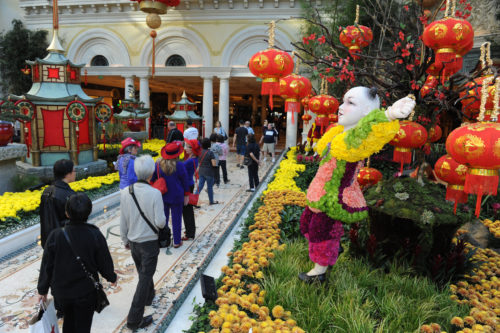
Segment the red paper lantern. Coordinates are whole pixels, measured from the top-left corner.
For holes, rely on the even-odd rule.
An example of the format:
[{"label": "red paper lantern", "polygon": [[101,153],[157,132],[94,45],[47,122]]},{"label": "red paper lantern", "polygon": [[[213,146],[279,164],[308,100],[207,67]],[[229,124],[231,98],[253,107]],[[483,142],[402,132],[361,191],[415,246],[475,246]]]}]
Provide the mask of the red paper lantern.
[{"label": "red paper lantern", "polygon": [[422,98],[433,91],[437,86],[439,82],[437,77],[429,74],[427,77],[425,82],[420,91],[420,94]]},{"label": "red paper lantern", "polygon": [[496,195],[498,186],[498,169],[500,169],[500,123],[477,123],[464,125],[456,129],[449,134],[446,143],[447,152],[459,163],[467,165],[469,169],[466,176],[464,192],[477,195],[475,216],[479,216],[481,203],[481,198],[483,194],[487,194]]},{"label": "red paper lantern", "polygon": [[309,122],[312,118],[313,117],[309,114],[304,114],[302,117],[303,122],[304,120],[305,125],[308,125]]},{"label": "red paper lantern", "polygon": [[328,115],[330,125],[332,123],[337,123],[338,121],[338,115],[334,113]]},{"label": "red paper lantern", "polygon": [[272,48],[262,51],[260,51],[253,55],[250,60],[248,66],[253,75],[257,76],[263,80],[262,84],[261,93],[263,95],[269,95],[269,104],[272,110],[273,108],[273,102],[272,95],[279,94],[280,88],[279,83],[279,79],[288,75],[293,71],[294,64],[291,56],[286,52]]},{"label": "red paper lantern", "polygon": [[292,112],[292,124],[294,124],[294,113],[299,113],[300,111],[301,99],[309,95],[312,87],[310,81],[306,78],[302,76],[295,74],[290,74],[280,79],[279,83],[280,87],[280,94],[285,100],[285,112]]},{"label": "red paper lantern", "polygon": [[389,143],[395,147],[393,157],[393,161],[401,163],[401,167],[400,172],[402,173],[403,169],[403,165],[411,163],[412,153],[412,149],[420,147],[427,141],[427,136],[428,134],[425,128],[421,125],[417,123],[412,121],[405,120],[400,122],[400,128],[393,140]]},{"label": "red paper lantern", "polygon": [[365,26],[359,25],[354,26],[348,26],[343,29],[339,37],[340,42],[346,47],[347,47],[351,56],[356,60],[360,58],[358,54],[364,47],[368,46],[373,39],[373,33],[371,29]]},{"label": "red paper lantern", "polygon": [[434,167],[435,175],[441,180],[448,183],[445,200],[454,202],[454,212],[456,215],[456,208],[458,203],[466,203],[468,199],[468,195],[464,191],[464,187],[467,170],[468,169],[466,165],[458,163],[449,155],[445,155],[439,158]]},{"label": "red paper lantern", "polygon": [[312,95],[309,95],[307,96],[303,98],[302,97],[301,103],[304,109],[304,113],[305,112],[309,111],[309,101],[311,96],[312,98]]},{"label": "red paper lantern", "polygon": [[368,167],[362,167],[359,172],[357,178],[359,185],[363,187],[377,184],[382,178],[382,176],[381,172],[374,168]]},{"label": "red paper lantern", "polygon": [[328,115],[333,113],[337,113],[339,105],[338,100],[332,96],[323,94],[311,97],[309,101],[309,108],[311,112],[317,114],[315,121],[316,125],[321,126],[321,136],[324,132],[324,129],[329,125],[330,121]]},{"label": "red paper lantern", "polygon": [[[435,53],[435,64],[438,68],[444,65],[444,75],[452,75],[461,69],[462,62],[461,58],[472,42],[474,37],[474,32],[471,24],[467,21],[459,18],[446,17],[433,22],[426,27],[423,34],[423,41],[425,45],[433,49]],[[459,60],[456,59],[458,54]]]},{"label": "red paper lantern", "polygon": [[[467,89],[459,94],[461,98],[465,97],[462,101],[462,108],[464,115],[471,119],[476,119],[479,114],[481,101],[483,82],[485,79],[493,77],[491,75],[487,75],[475,79],[472,81],[466,84]],[[487,97],[485,107],[484,121],[490,121],[492,112],[494,108],[494,97],[496,89],[493,80],[488,84],[487,91]]]},{"label": "red paper lantern", "polygon": [[434,127],[430,128],[429,133],[429,142],[433,143],[434,142],[438,141],[442,136],[442,130],[439,125],[435,124]]}]

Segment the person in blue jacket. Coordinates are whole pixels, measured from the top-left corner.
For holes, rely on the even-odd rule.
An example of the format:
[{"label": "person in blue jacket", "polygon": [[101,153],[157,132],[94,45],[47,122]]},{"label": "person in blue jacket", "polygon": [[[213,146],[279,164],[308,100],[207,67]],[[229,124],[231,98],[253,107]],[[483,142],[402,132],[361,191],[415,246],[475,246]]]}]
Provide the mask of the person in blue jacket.
[{"label": "person in blue jacket", "polygon": [[183,146],[181,141],[176,141],[166,144],[161,150],[161,159],[159,159],[159,172],[154,172],[151,183],[158,179],[158,174],[165,179],[168,191],[163,195],[164,209],[167,222],[171,211],[172,219],[172,224],[174,243],[173,247],[178,249],[182,244],[181,236],[182,222],[182,217],[183,207],[187,205],[189,201],[189,195],[190,191],[188,174],[183,162],[179,161],[179,157],[183,151]]},{"label": "person in blue jacket", "polygon": [[134,161],[137,155],[138,150],[141,146],[141,142],[129,137],[125,139],[121,142],[122,147],[121,147],[117,161],[115,164],[115,168],[119,173],[120,181],[119,188],[123,189],[136,182],[137,182],[137,177],[134,170]]}]

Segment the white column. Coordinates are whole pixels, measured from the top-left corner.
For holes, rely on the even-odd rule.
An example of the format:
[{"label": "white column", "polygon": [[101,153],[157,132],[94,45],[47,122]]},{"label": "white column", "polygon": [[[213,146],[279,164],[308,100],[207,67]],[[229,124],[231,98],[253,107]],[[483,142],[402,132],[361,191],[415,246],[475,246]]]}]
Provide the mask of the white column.
[{"label": "white column", "polygon": [[204,83],[203,86],[203,118],[202,135],[207,138],[212,132],[213,126],[213,76],[203,76]]},{"label": "white column", "polygon": [[287,117],[286,138],[286,148],[291,147],[296,145],[297,143],[297,125],[299,120],[298,113],[294,113],[294,122],[292,125],[292,112],[287,112]]},{"label": "white column", "polygon": [[[147,76],[145,77],[140,77],[140,101],[144,103],[144,108],[149,108],[150,106],[150,98],[149,81],[149,77]],[[145,119],[145,128],[147,133],[149,133],[150,121],[150,117],[149,117]]]},{"label": "white column", "polygon": [[220,76],[219,105],[219,118],[221,125],[228,134],[229,130],[229,76]]},{"label": "white column", "polygon": [[[124,99],[130,99],[129,93],[130,87],[133,87],[135,91],[134,81],[135,77],[133,76],[125,76],[125,82],[124,86],[125,92]],[[133,96],[132,97],[133,99]]]}]

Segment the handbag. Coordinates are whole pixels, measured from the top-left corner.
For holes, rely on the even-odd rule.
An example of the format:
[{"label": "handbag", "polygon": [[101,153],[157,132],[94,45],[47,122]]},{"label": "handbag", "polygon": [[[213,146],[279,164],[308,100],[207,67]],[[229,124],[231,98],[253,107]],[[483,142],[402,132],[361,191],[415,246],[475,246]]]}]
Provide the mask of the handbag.
[{"label": "handbag", "polygon": [[[190,193],[189,194],[189,202],[187,202],[191,205],[196,206],[198,205],[199,195],[200,194]],[[197,172],[195,172],[196,184],[196,191],[194,192],[198,192],[198,176]],[[196,165],[193,159],[193,163],[195,167]]]},{"label": "handbag", "polygon": [[159,166],[160,165],[156,164],[157,178],[152,184],[151,182],[151,186],[157,189],[161,192],[162,195],[168,192],[166,181],[163,177],[160,176],[159,170]]},{"label": "handbag", "polygon": [[159,247],[161,248],[165,248],[170,246],[171,242],[171,231],[167,224],[164,228],[160,229],[155,228],[145,215],[140,207],[134,192],[133,185],[129,185],[129,192],[131,195],[142,217],[153,231],[154,233],[158,235],[158,239]]},{"label": "handbag", "polygon": [[82,268],[86,274],[92,282],[96,290],[96,295],[95,312],[99,313],[107,306],[110,304],[107,298],[106,294],[103,289],[103,287],[98,278],[96,280],[94,277],[86,268],[86,267],[81,259],[77,254],[73,247],[72,243],[67,232],[63,226],[62,230],[65,237],[73,253],[76,258],[77,262],[79,262]]}]

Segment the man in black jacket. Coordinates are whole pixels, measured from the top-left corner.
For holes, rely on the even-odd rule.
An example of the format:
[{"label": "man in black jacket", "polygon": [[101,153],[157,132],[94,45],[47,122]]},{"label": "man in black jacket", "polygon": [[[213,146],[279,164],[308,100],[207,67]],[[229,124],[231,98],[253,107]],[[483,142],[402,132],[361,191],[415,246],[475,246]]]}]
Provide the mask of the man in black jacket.
[{"label": "man in black jacket", "polygon": [[[117,277],[106,240],[98,228],[86,222],[92,210],[92,202],[85,193],[78,193],[71,195],[66,204],[66,210],[69,221],[64,228],[57,228],[51,232],[46,242],[42,259],[37,289],[39,294],[39,300],[46,301],[49,287],[54,298],[55,309],[64,313],[63,332],[91,332],[93,314],[95,310],[97,293],[94,285],[87,272],[92,275],[94,279],[98,281],[98,272],[116,287]],[[85,270],[75,257],[80,257],[85,267]],[[71,244],[71,246],[63,233],[66,232]]]},{"label": "man in black jacket", "polygon": [[169,143],[173,142],[174,141],[184,141],[184,137],[182,132],[181,131],[177,129],[176,124],[174,121],[170,121],[168,124],[168,128],[169,132],[168,133],[166,142]]},{"label": "man in black jacket", "polygon": [[74,169],[74,165],[71,160],[61,159],[54,164],[53,171],[55,180],[53,184],[44,190],[41,197],[40,208],[40,223],[41,245],[43,248],[51,231],[58,227],[63,226],[65,221],[67,218],[65,214],[65,205],[68,198],[75,193],[68,184],[75,181],[76,173]]}]

